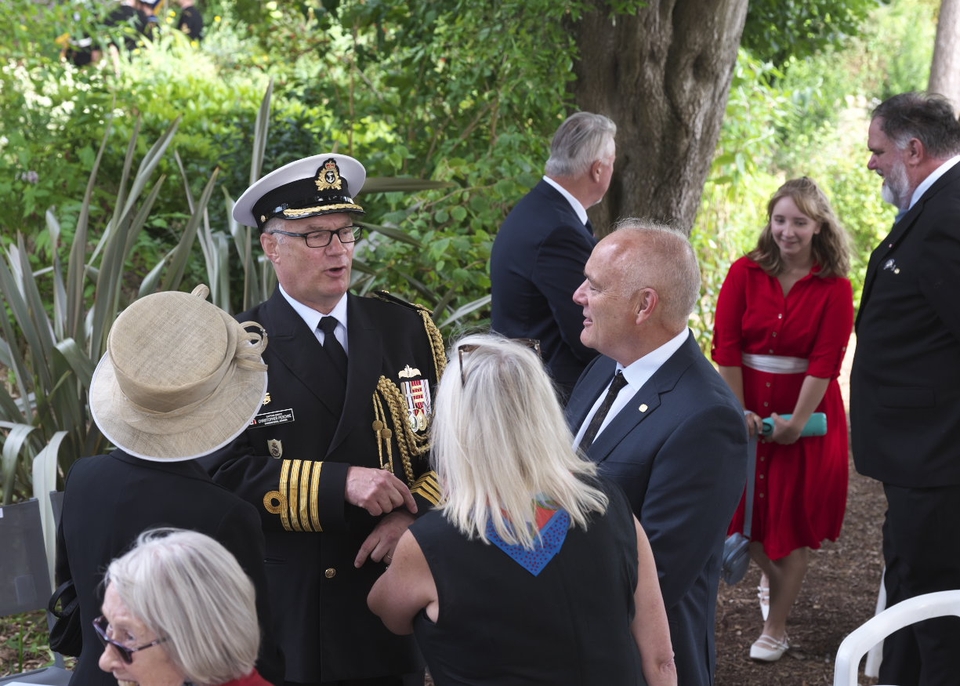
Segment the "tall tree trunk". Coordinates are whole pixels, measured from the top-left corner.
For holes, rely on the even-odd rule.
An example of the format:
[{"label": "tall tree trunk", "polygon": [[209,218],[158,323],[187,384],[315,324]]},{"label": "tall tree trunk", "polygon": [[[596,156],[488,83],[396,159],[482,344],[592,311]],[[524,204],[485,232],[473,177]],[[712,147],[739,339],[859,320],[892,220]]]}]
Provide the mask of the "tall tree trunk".
[{"label": "tall tree trunk", "polygon": [[605,232],[618,217],[637,216],[669,223],[688,233],[692,227],[720,131],[747,10],[747,0],[651,0],[635,16],[610,16],[607,2],[600,2],[576,27],[581,56],[575,67],[577,78],[574,87],[578,107],[610,116],[618,125],[616,170],[606,198],[591,214],[599,232]]},{"label": "tall tree trunk", "polygon": [[935,44],[928,90],[939,93],[951,99],[956,111],[960,111],[960,0],[942,0],[937,28]]}]

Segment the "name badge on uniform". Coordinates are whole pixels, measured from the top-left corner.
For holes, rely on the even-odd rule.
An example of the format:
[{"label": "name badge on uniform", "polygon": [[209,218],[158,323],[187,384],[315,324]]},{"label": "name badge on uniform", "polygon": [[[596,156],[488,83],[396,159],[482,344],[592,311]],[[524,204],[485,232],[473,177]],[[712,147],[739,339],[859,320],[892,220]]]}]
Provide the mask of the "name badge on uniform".
[{"label": "name badge on uniform", "polygon": [[270,411],[257,414],[253,419],[251,423],[251,428],[260,428],[274,426],[295,421],[294,412],[292,408]]}]

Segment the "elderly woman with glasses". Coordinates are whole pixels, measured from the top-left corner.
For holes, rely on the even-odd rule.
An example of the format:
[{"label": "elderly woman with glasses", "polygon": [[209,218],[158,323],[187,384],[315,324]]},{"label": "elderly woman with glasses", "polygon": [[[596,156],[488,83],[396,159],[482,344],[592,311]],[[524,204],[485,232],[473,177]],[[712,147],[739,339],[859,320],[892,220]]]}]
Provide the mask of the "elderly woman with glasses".
[{"label": "elderly woman with glasses", "polygon": [[576,452],[553,387],[537,355],[528,345],[491,335],[473,335],[456,345],[450,358],[462,368],[443,375],[436,401],[432,430],[432,457],[444,495],[439,507],[421,517],[400,539],[390,566],[373,587],[367,602],[390,630],[400,634],[414,633],[436,685],[477,683],[520,684],[673,685],[677,684],[668,626],[650,546],[621,491],[597,478],[595,466]]},{"label": "elderly woman with glasses", "polygon": [[253,584],[229,551],[212,538],[196,532],[174,529],[155,529],[141,534],[132,550],[110,563],[104,581],[106,586],[101,616],[94,620],[94,628],[105,648],[98,664],[103,671],[112,673],[121,686],[136,684],[140,686],[270,686],[254,668],[260,641]]}]

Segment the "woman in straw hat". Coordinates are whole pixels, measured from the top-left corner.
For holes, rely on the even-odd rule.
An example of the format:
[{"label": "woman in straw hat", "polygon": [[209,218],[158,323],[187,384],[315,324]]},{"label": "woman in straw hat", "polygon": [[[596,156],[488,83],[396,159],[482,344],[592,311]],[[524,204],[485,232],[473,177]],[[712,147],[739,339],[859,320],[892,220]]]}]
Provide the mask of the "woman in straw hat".
[{"label": "woman in straw hat", "polygon": [[99,661],[101,669],[113,675],[122,684],[138,684],[142,686],[270,686],[253,667],[260,641],[253,584],[230,552],[215,540],[197,532],[175,529],[154,529],[141,534],[132,550],[109,564],[104,581],[105,589],[101,616],[94,620],[94,627],[104,648]]},{"label": "woman in straw hat", "polygon": [[73,580],[80,603],[83,643],[72,684],[114,686],[117,680],[99,670],[100,645],[93,621],[100,613],[103,570],[147,529],[163,525],[191,529],[210,535],[233,553],[256,587],[257,607],[263,639],[257,665],[261,674],[272,683],[283,684],[282,658],[271,637],[273,633],[267,608],[263,558],[263,538],[256,509],[212,482],[193,460],[222,446],[243,431],[261,405],[266,385],[266,367],[259,358],[266,344],[259,331],[251,331],[205,299],[208,290],[202,285],[192,293],[164,292],[138,299],[119,315],[110,332],[106,352],[93,375],[89,396],[90,410],[101,432],[115,448],[110,454],[82,458],[75,463],[67,478],[57,544],[56,583]]},{"label": "woman in straw hat", "polygon": [[621,490],[596,478],[596,466],[575,452],[554,388],[537,356],[527,347],[495,335],[468,336],[452,349],[451,364],[441,381],[432,428],[433,458],[444,496],[441,506],[418,519],[400,539],[391,565],[369,593],[369,606],[395,633],[414,633],[437,686],[448,684],[543,684],[676,686],[677,680],[669,630],[651,549]]}]

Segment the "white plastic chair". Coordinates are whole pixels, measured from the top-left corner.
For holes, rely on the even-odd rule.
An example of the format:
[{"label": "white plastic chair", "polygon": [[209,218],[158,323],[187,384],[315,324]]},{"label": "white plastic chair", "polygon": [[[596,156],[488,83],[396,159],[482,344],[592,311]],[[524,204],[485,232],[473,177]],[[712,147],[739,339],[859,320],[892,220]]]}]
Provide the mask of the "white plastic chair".
[{"label": "white plastic chair", "polygon": [[960,617],[960,589],[926,594],[905,600],[877,614],[847,636],[842,642],[837,653],[833,686],[858,686],[858,667],[863,656],[876,644],[894,632],[908,625],[931,618],[953,615]]}]

